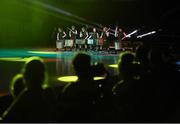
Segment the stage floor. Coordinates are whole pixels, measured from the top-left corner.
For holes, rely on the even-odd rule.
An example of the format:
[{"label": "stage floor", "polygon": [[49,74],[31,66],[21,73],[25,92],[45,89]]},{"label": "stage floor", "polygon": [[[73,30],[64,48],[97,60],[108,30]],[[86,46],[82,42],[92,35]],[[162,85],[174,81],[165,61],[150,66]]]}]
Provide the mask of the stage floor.
[{"label": "stage floor", "polygon": [[[50,86],[63,85],[62,83],[57,80],[58,77],[63,76],[69,76],[74,75],[73,70],[71,65],[72,59],[78,52],[76,51],[55,51],[52,49],[47,48],[43,48],[41,49],[0,49],[0,91],[7,92],[9,89],[9,84],[13,76],[21,71],[22,65],[23,67],[25,60],[26,62],[27,57],[34,56],[38,56],[43,58],[45,62],[47,67],[49,84]],[[109,67],[109,65],[114,64],[116,64],[118,60],[118,54],[110,54],[107,52],[101,52],[87,51],[89,52],[84,52],[90,55],[92,59],[92,64],[94,64],[97,62],[104,63],[107,68],[110,72],[112,74],[117,74],[117,70],[118,69]]]}]

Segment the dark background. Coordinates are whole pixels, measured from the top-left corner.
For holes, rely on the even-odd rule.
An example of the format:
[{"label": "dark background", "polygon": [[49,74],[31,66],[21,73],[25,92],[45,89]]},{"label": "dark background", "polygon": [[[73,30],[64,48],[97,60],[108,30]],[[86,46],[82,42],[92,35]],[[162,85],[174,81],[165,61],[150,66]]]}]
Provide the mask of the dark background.
[{"label": "dark background", "polygon": [[[65,29],[73,24],[79,27],[86,23],[90,24],[91,22],[107,26],[113,28],[117,25],[123,28],[125,32],[130,32],[136,29],[141,29],[142,32],[146,32],[154,30],[160,30],[162,31],[161,35],[167,38],[171,37],[171,39],[179,40],[179,24],[180,20],[179,18],[180,6],[179,2],[171,0],[165,1],[159,0],[161,1],[143,0],[28,0],[0,0],[0,48],[39,47],[47,47],[55,45],[55,35],[56,29],[59,25]],[[57,8],[70,13],[74,15],[72,16],[67,16],[37,4],[32,3],[34,2],[42,2],[53,7]],[[77,16],[86,19],[83,21],[73,16]]]}]

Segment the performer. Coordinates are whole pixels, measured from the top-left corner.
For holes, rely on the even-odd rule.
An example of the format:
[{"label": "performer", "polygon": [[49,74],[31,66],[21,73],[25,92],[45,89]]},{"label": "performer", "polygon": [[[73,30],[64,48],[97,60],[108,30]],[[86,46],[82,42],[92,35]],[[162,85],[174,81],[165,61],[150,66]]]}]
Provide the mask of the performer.
[{"label": "performer", "polygon": [[82,39],[82,43],[79,45],[79,49],[81,49],[81,45],[83,45],[86,50],[88,49],[88,45],[87,41],[88,37],[88,33],[85,28],[86,27],[82,27],[81,31],[80,32],[80,38]]},{"label": "performer", "polygon": [[68,28],[69,30],[69,36],[71,40],[71,48],[74,48],[75,47],[76,39],[76,38],[78,34],[77,30],[76,30],[74,25],[70,28],[72,29]]},{"label": "performer", "polygon": [[99,41],[98,43],[99,36],[98,32],[97,32],[95,27],[94,26],[93,31],[88,39],[89,40],[91,40],[92,41],[91,46],[91,50],[94,49],[94,50],[98,50]]},{"label": "performer", "polygon": [[64,48],[65,42],[66,33],[61,29],[63,28],[58,28],[57,36],[56,45],[56,50],[62,50]]},{"label": "performer", "polygon": [[124,38],[125,40],[126,36],[125,32],[123,32],[122,28],[118,28],[118,26],[116,26],[115,32],[115,36],[117,39],[116,38],[115,42],[114,46],[115,44],[115,49],[116,51],[121,50],[123,50],[123,42],[122,42]]},{"label": "performer", "polygon": [[102,32],[101,33],[99,45],[100,46],[100,50],[102,50],[102,46],[105,50],[108,50],[109,46],[109,33],[110,27],[108,30],[107,27],[104,27]]}]

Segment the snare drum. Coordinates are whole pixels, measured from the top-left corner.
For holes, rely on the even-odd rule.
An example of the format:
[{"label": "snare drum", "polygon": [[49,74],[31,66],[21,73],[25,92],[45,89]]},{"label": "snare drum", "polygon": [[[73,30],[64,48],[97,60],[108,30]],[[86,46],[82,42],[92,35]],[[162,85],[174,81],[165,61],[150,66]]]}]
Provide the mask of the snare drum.
[{"label": "snare drum", "polygon": [[103,38],[99,38],[99,44],[97,45],[103,45],[104,43],[104,39]]},{"label": "snare drum", "polygon": [[85,44],[85,40],[83,39],[76,39],[76,44],[80,45],[84,45]]},{"label": "snare drum", "polygon": [[88,42],[86,42],[90,45],[93,45],[93,39],[88,39]]},{"label": "snare drum", "polygon": [[56,48],[61,49],[63,48],[63,42],[61,42],[57,41],[56,44]]},{"label": "snare drum", "polygon": [[115,44],[115,50],[118,50],[122,49],[122,43],[120,42],[115,42],[114,46]]},{"label": "snare drum", "polygon": [[70,39],[66,40],[65,41],[65,47],[73,47],[74,40]]}]

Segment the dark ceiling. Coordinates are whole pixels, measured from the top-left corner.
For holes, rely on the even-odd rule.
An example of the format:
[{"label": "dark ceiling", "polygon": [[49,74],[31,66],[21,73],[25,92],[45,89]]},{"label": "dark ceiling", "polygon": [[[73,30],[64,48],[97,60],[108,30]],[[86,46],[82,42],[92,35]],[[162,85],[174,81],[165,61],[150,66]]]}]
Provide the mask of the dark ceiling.
[{"label": "dark ceiling", "polygon": [[133,25],[137,26],[144,25],[153,25],[172,22],[172,19],[175,20],[179,17],[175,14],[179,12],[180,7],[178,3],[172,0],[171,1],[161,0],[151,1],[153,0],[54,0],[54,1],[58,7],[72,13],[87,19],[98,23],[112,25],[118,23],[121,25],[129,26],[133,26]]}]

